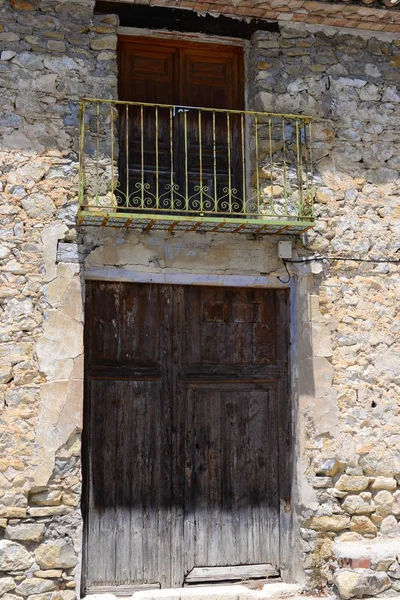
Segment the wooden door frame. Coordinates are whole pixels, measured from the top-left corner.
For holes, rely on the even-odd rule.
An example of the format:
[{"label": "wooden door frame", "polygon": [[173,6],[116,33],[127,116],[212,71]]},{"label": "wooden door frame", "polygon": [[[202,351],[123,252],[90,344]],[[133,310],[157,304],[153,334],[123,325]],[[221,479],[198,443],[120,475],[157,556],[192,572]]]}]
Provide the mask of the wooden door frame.
[{"label": "wooden door frame", "polygon": [[127,37],[144,37],[173,42],[175,41],[190,42],[197,42],[207,44],[212,44],[243,47],[245,54],[247,49],[250,45],[252,40],[226,36],[220,37],[222,36],[200,33],[163,30],[154,29],[150,30],[141,28],[137,28],[122,26],[117,27],[117,35]]},{"label": "wooden door frame", "polygon": [[[280,501],[279,534],[279,551],[281,576],[285,582],[293,582],[297,569],[293,562],[293,550],[298,539],[295,512],[295,501],[296,479],[294,455],[296,444],[297,385],[295,381],[292,365],[297,364],[297,350],[295,342],[296,333],[297,289],[296,281],[293,277],[288,284],[276,284],[276,278],[265,276],[232,275],[228,276],[211,275],[199,275],[191,273],[161,273],[146,271],[124,271],[118,267],[110,268],[92,268],[84,270],[84,280],[117,282],[157,283],[176,285],[196,285],[224,287],[254,287],[268,289],[288,289],[288,304],[285,310],[280,302],[278,309],[279,322],[285,325],[284,331],[287,349],[287,376],[282,383],[286,388],[279,393],[279,397],[286,397],[288,401],[284,407],[279,406],[279,422],[285,425],[279,434],[279,461],[286,461],[289,474],[286,493],[289,494],[290,501]],[[83,485],[82,496],[83,531],[81,591],[83,595],[85,589],[87,568],[86,561],[86,553],[88,493],[88,429],[85,425],[89,416],[89,404],[86,391],[87,380],[85,375],[84,382],[83,425],[82,444],[82,481]]]}]

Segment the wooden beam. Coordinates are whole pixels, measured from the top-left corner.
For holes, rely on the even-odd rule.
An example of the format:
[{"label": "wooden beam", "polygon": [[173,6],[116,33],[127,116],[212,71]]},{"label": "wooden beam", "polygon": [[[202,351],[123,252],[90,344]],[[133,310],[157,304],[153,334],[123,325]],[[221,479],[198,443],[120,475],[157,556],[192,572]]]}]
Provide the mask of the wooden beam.
[{"label": "wooden beam", "polygon": [[156,220],[152,220],[146,225],[148,226],[144,227],[143,231],[149,231],[153,226],[156,222]]},{"label": "wooden beam", "polygon": [[204,582],[232,581],[264,578],[273,577],[279,577],[279,572],[270,564],[261,564],[257,565],[244,565],[224,567],[196,567],[185,577],[185,584],[192,584]]},{"label": "wooden beam", "polygon": [[85,591],[87,595],[107,593],[112,594],[116,596],[131,596],[134,592],[138,591],[142,591],[156,589],[160,589],[160,584],[143,584],[139,585],[133,585],[111,586],[88,586]]},{"label": "wooden beam", "polygon": [[222,223],[217,224],[215,227],[210,230],[209,229],[209,233],[218,231],[219,230],[223,228],[225,224],[225,222],[220,222]]},{"label": "wooden beam", "polygon": [[189,231],[196,231],[201,224],[202,222],[200,221],[196,223],[192,226],[192,227],[187,230]]}]

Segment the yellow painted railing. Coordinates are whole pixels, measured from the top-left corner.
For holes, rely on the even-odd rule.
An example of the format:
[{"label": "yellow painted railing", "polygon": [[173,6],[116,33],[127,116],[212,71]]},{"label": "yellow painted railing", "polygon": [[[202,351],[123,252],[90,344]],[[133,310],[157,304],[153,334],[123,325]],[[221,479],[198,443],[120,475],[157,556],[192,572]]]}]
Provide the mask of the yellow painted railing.
[{"label": "yellow painted railing", "polygon": [[204,231],[216,230],[271,233],[284,232],[301,232],[313,225],[313,208],[314,186],[312,170],[311,118],[304,116],[117,101],[86,99],[81,102],[79,197],[78,223],[148,229],[184,229]]}]

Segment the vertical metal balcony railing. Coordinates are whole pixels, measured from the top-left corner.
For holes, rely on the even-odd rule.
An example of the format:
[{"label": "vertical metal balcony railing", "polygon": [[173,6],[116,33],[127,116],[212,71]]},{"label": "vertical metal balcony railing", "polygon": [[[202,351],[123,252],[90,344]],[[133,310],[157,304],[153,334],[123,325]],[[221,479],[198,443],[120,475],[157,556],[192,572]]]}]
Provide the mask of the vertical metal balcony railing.
[{"label": "vertical metal balcony railing", "polygon": [[182,229],[205,231],[215,230],[274,233],[281,232],[301,232],[313,225],[313,204],[314,190],[311,145],[311,118],[304,116],[140,103],[85,99],[81,105],[79,196],[78,223],[137,228]]}]

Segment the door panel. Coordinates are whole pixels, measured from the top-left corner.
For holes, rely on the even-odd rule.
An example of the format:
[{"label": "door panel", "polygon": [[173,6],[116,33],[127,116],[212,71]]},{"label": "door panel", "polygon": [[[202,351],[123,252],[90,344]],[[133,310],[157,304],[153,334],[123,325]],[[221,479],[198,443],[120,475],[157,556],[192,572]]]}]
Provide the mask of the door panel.
[{"label": "door panel", "polygon": [[193,335],[192,341],[189,345],[189,364],[216,365],[251,365],[272,364],[276,362],[277,318],[277,300],[273,296],[268,304],[260,300],[260,291],[255,289],[227,288],[212,287],[200,289],[193,287],[188,289],[186,296],[187,308],[187,313]]},{"label": "door panel", "polygon": [[[87,348],[87,363],[99,367],[109,365],[127,366],[131,363],[137,364],[142,363],[146,365],[153,364],[156,369],[160,359],[160,322],[158,288],[152,288],[148,286],[140,286],[134,296],[121,294],[121,284],[116,284],[99,282],[96,286],[88,285],[87,292],[92,314],[96,317],[87,323],[87,333],[90,343]],[[126,331],[134,331],[136,335],[126,335]]]},{"label": "door panel", "polygon": [[194,564],[215,566],[257,564],[267,561],[275,565],[279,564],[279,500],[278,487],[270,483],[278,481],[277,453],[265,450],[278,447],[277,436],[276,389],[272,383],[207,384],[189,387],[187,428],[193,434],[188,440],[186,455],[194,448],[193,461],[190,471],[191,480],[187,487],[192,497],[186,503],[192,507],[190,519],[194,522]]},{"label": "door panel", "polygon": [[285,291],[121,283],[87,282],[85,346],[85,440],[86,465],[85,494],[85,590],[142,586],[180,587],[194,567],[266,564],[279,567],[279,508],[282,500],[290,500],[290,481],[288,432],[287,355],[287,295]]}]

